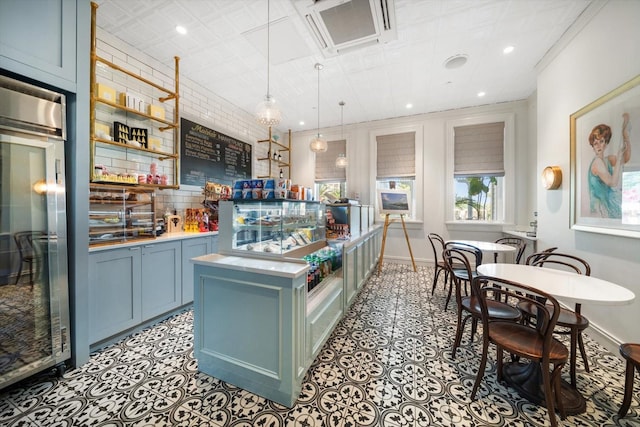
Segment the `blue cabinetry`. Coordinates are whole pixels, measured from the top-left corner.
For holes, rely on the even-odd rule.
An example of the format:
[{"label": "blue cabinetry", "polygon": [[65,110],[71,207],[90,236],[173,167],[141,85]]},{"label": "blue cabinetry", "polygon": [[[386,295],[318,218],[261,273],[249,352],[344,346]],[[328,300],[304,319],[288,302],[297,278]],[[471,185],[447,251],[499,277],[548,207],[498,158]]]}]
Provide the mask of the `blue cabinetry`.
[{"label": "blue cabinetry", "polygon": [[77,26],[76,20],[78,3],[87,3],[87,0],[1,0],[0,5],[0,67],[8,70],[71,92],[76,92],[76,42]]},{"label": "blue cabinetry", "polygon": [[133,327],[139,324],[142,320],[141,288],[140,284],[141,272],[141,250],[138,246],[91,253],[89,259],[89,337],[90,343],[95,343]]},{"label": "blue cabinetry", "polygon": [[182,304],[187,304],[193,302],[194,294],[193,284],[194,280],[193,265],[190,261],[190,259],[199,256],[218,252],[217,244],[218,240],[217,236],[206,236],[182,240]]},{"label": "blue cabinetry", "polygon": [[142,314],[143,320],[148,320],[177,308],[182,305],[182,280],[181,273],[182,269],[181,246],[181,241],[145,244],[142,247],[142,275],[141,279],[142,289]]}]

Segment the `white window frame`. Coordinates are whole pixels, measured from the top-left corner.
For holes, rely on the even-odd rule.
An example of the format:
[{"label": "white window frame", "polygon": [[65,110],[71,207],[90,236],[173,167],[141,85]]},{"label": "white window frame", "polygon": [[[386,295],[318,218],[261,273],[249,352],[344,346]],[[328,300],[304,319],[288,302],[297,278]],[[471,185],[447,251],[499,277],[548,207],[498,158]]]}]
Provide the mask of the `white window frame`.
[{"label": "white window frame", "polygon": [[423,176],[424,162],[424,134],[423,125],[403,125],[393,126],[369,131],[370,163],[371,179],[369,187],[371,189],[369,195],[370,204],[375,207],[375,214],[377,219],[379,215],[379,208],[377,205],[377,137],[402,133],[415,132],[415,179],[412,197],[415,201],[414,219],[405,219],[405,223],[409,224],[413,223],[418,224],[422,224],[424,220],[423,206],[424,196]]},{"label": "white window frame", "polygon": [[[514,224],[515,208],[515,190],[516,186],[515,165],[515,113],[490,113],[446,122],[446,170],[445,187],[446,191],[445,210],[446,224],[458,225],[483,229],[510,224]],[[463,220],[456,220],[454,216],[455,193],[454,180],[454,157],[455,136],[454,127],[476,125],[496,122],[504,122],[505,126],[504,133],[504,166],[505,174],[503,178],[503,216],[501,220],[493,221]]]}]

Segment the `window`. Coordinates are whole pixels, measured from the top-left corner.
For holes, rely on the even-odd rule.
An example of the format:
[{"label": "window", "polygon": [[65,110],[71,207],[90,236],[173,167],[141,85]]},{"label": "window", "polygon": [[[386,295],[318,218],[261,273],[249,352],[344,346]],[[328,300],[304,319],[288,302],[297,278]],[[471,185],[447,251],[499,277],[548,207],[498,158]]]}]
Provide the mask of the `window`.
[{"label": "window", "polygon": [[[513,207],[506,205],[505,200],[514,200],[506,196],[513,192],[514,184],[507,179],[511,174],[513,135],[513,120],[511,115],[499,117],[490,117],[465,120],[448,124],[448,154],[450,175],[448,209],[448,217],[453,221],[504,223],[512,218]],[[499,119],[492,122],[491,118]]]},{"label": "window", "polygon": [[[399,130],[397,132],[374,135],[376,150],[376,190],[385,189],[410,190],[411,200],[411,217],[407,217],[408,220],[417,220],[422,218],[421,209],[416,209],[422,205],[417,201],[421,200],[421,189],[417,187],[420,180],[416,178],[422,170],[422,164],[415,161],[421,158],[421,144],[415,143],[422,140],[422,130],[415,128],[404,132]],[[379,212],[380,207],[376,205],[376,212],[382,216]],[[372,200],[377,197],[374,192]]]},{"label": "window", "polygon": [[326,152],[322,153],[316,153],[315,166],[315,192],[318,196],[317,199],[325,203],[333,203],[342,198],[346,197],[346,168],[336,168],[335,162],[338,156],[346,153],[346,140],[327,141],[328,148]]}]

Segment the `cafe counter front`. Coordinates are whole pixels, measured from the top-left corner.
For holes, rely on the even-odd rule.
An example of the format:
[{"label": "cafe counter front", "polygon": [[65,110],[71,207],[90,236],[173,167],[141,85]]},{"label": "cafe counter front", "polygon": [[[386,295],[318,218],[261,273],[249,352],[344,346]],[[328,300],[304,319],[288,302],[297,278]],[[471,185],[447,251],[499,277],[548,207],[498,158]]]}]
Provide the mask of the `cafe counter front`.
[{"label": "cafe counter front", "polygon": [[[220,227],[220,253],[196,257],[191,260],[194,266],[194,354],[201,372],[230,383],[291,408],[300,394],[303,379],[306,372],[370,273],[374,271],[379,257],[382,236],[381,227],[376,225],[348,240],[339,242],[341,253],[341,267],[313,286],[309,272],[314,262],[297,255],[293,257],[273,255],[265,256],[249,250],[242,252],[234,242],[238,230],[246,228],[247,220],[246,216],[239,226]],[[234,223],[237,223],[238,208],[233,208]],[[260,211],[259,206],[253,206],[249,212]],[[328,242],[335,247],[336,242]]]}]

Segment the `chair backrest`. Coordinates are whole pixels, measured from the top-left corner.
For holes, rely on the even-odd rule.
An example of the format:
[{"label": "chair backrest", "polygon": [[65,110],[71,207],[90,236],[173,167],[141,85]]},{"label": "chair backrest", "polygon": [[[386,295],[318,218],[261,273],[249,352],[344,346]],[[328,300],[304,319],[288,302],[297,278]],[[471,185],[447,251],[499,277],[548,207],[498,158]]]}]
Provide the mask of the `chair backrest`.
[{"label": "chair backrest", "polygon": [[525,264],[530,265],[532,265],[537,261],[542,258],[545,258],[549,253],[553,252],[559,248],[556,247],[550,247],[548,248],[534,253],[528,256],[525,261]]},{"label": "chair backrest", "polygon": [[466,271],[465,277],[469,277],[469,281],[473,276],[472,269],[468,258],[475,255],[467,248],[459,248],[446,245],[443,253],[442,253],[446,268],[449,273],[449,275],[455,286],[456,291],[455,293],[457,306],[460,310],[462,295],[462,287],[461,280],[458,275],[456,275],[454,270],[461,268]]},{"label": "chair backrest", "polygon": [[42,232],[30,231],[22,231],[14,233],[14,239],[20,255],[21,260],[29,260],[33,259],[36,254],[34,249],[33,242],[33,235],[42,235]]},{"label": "chair backrest", "polygon": [[490,276],[478,276],[472,280],[472,294],[478,298],[482,315],[483,331],[488,331],[492,320],[489,316],[487,300],[498,300],[507,301],[515,306],[523,303],[538,308],[533,310],[536,314],[536,323],[530,327],[537,330],[539,334],[543,339],[543,348],[549,348],[560,310],[559,302],[551,295],[538,289],[517,282]]},{"label": "chair backrest", "polygon": [[464,253],[466,257],[474,261],[475,264],[473,268],[475,269],[482,264],[483,258],[483,254],[481,250],[475,246],[465,243],[453,241],[448,241],[450,242],[445,243],[445,249],[451,248],[456,249]]},{"label": "chair backrest", "polygon": [[574,255],[556,252],[549,252],[543,256],[531,261],[530,265],[551,268],[559,269],[585,275],[590,277],[591,269],[587,261]]},{"label": "chair backrest", "polygon": [[[504,237],[496,240],[495,243],[503,244],[515,247],[517,249],[515,259],[515,264],[520,264],[522,258],[526,248],[526,243],[523,239],[516,237]],[[494,262],[497,262],[498,253],[494,253]]]},{"label": "chair backrest", "polygon": [[428,236],[434,255],[434,263],[438,264],[437,263],[440,258],[441,260],[441,255],[445,245],[444,239],[436,233],[429,233]]}]

